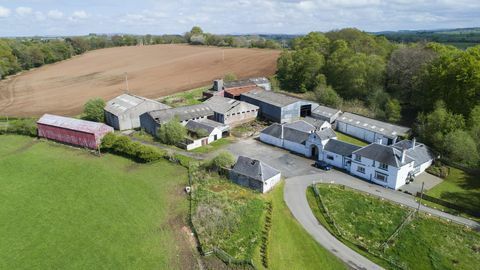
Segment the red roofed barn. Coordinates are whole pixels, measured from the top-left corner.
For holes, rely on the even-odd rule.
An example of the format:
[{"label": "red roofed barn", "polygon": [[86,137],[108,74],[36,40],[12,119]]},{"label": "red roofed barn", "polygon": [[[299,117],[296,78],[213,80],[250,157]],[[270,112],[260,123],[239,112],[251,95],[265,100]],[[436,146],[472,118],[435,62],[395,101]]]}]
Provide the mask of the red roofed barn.
[{"label": "red roofed barn", "polygon": [[37,122],[38,136],[49,139],[69,144],[92,149],[97,149],[104,135],[110,132],[113,132],[113,128],[102,123],[94,122],[65,117],[47,114],[44,114]]}]

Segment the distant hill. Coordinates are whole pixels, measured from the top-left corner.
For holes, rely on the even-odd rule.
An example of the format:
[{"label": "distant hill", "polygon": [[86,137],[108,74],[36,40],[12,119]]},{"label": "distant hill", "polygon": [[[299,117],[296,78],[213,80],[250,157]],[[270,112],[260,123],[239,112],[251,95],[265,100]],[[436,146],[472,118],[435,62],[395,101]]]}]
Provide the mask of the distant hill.
[{"label": "distant hill", "polygon": [[480,44],[480,27],[473,27],[469,28],[442,29],[432,30],[411,30],[389,31],[375,32],[371,34],[377,35],[384,36],[388,39],[395,42],[422,42],[420,41],[430,42],[430,41],[453,45],[463,49],[469,47],[474,46]]}]

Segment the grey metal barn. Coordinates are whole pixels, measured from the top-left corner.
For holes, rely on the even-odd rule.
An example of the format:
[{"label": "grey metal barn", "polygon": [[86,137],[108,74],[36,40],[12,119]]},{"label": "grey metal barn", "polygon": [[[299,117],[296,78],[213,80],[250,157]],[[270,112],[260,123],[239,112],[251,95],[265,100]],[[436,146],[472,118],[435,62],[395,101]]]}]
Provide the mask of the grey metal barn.
[{"label": "grey metal barn", "polygon": [[142,97],[129,94],[123,94],[109,101],[108,101],[104,109],[105,120],[107,124],[118,130],[126,130],[140,127],[140,115],[146,112],[156,110],[166,109],[171,107],[156,101]]},{"label": "grey metal barn", "polygon": [[280,123],[291,122],[300,118],[301,117],[310,116],[315,108],[320,106],[316,103],[277,93],[260,89],[255,89],[249,92],[241,94],[240,100],[250,103],[259,107],[260,109],[259,114],[265,118]]}]

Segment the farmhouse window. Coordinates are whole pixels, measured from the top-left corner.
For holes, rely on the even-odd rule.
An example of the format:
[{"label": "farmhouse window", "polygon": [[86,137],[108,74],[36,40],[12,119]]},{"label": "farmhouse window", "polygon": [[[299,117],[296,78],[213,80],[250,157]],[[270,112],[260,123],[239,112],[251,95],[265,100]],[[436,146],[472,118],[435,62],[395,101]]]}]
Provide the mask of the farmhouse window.
[{"label": "farmhouse window", "polygon": [[379,166],[380,169],[388,171],[388,165],[384,163],[380,163]]},{"label": "farmhouse window", "polygon": [[334,160],[334,157],[331,155],[327,155],[327,159],[332,160]]},{"label": "farmhouse window", "polygon": [[387,177],[389,177],[385,174],[379,172],[375,172],[375,179],[383,182],[387,182]]},{"label": "farmhouse window", "polygon": [[357,161],[361,161],[361,156],[357,154],[356,156],[355,154],[355,160]]},{"label": "farmhouse window", "polygon": [[360,166],[357,167],[357,172],[363,173],[364,175],[365,171],[365,168]]}]

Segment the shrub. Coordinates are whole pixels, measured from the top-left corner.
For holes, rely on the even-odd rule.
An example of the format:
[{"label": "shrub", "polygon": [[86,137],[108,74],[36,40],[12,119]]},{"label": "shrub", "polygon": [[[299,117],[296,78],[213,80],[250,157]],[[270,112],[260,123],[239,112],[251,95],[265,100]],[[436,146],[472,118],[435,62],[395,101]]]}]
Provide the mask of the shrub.
[{"label": "shrub", "polygon": [[166,157],[166,153],[162,150],[151,146],[144,145],[138,142],[133,142],[129,137],[116,135],[113,133],[109,133],[102,138],[101,148],[136,160],[142,162],[150,162],[159,160]]},{"label": "shrub", "polygon": [[103,110],[105,106],[106,105],[104,100],[100,98],[94,98],[96,99],[91,99],[86,102],[84,106],[84,119],[86,120],[98,122],[104,122],[104,110]]},{"label": "shrub", "polygon": [[228,168],[232,166],[235,162],[235,159],[231,153],[225,151],[220,153],[209,162],[208,161],[207,167],[212,170],[217,170],[221,168]]},{"label": "shrub", "polygon": [[6,133],[24,135],[35,137],[37,136],[37,134],[36,119],[27,118],[25,119],[18,119],[12,120],[7,123],[6,124],[6,128],[0,128],[0,134]]},{"label": "shrub", "polygon": [[225,82],[229,82],[237,80],[237,76],[233,73],[229,73],[225,74],[223,79]]},{"label": "shrub", "polygon": [[183,141],[186,135],[187,135],[187,131],[185,127],[181,124],[177,118],[173,118],[173,119],[166,123],[161,125],[159,129],[158,130],[158,137],[161,142],[167,144],[171,145],[175,145]]}]

